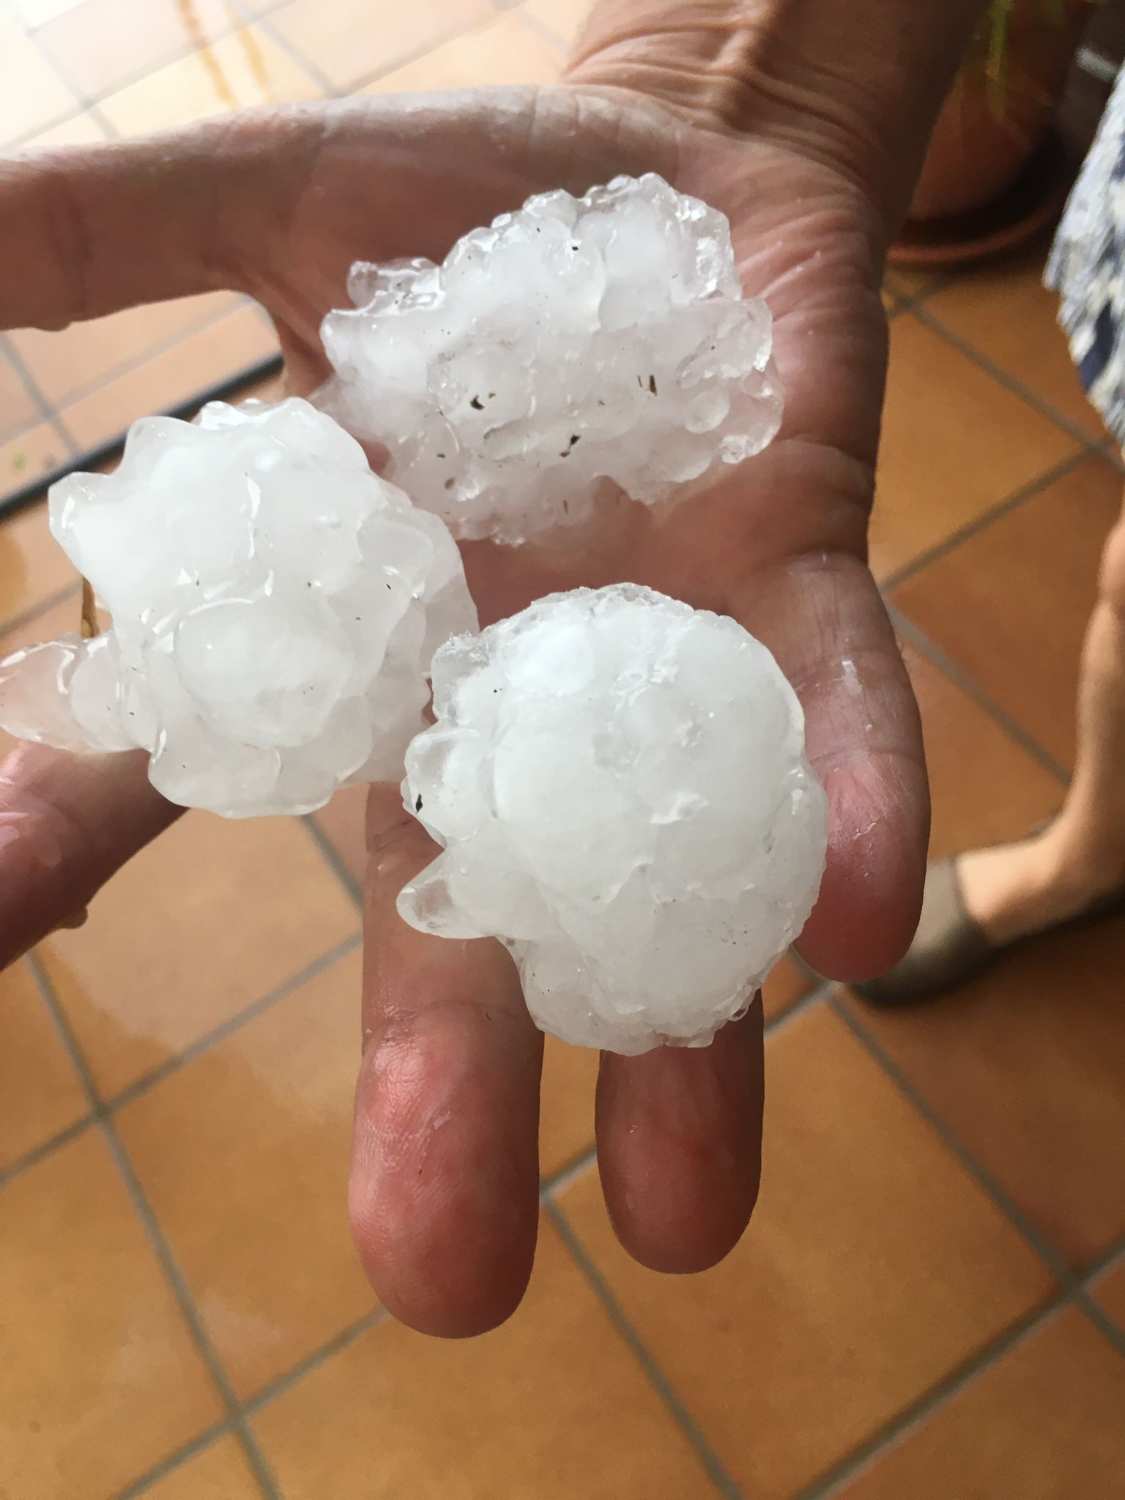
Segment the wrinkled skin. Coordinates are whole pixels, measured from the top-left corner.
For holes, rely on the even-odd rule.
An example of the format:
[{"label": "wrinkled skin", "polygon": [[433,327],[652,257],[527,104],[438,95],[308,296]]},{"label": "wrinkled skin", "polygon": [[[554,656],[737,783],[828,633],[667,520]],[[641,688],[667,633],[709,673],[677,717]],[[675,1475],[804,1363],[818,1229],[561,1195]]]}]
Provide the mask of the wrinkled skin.
[{"label": "wrinkled skin", "polygon": [[[316,330],[324,311],[344,301],[344,275],[352,259],[422,254],[440,259],[457,235],[537,191],[562,185],[579,192],[622,171],[655,170],[729,214],[746,292],[766,296],[776,317],[776,356],[788,398],[782,433],[769,450],[667,515],[628,505],[555,550],[465,546],[468,578],[486,623],[551,590],[630,579],[735,617],[771,647],[806,707],[811,758],[830,796],[830,857],[819,903],[800,944],[806,959],[829,976],[856,977],[883,969],[905,949],[917,917],[929,810],[916,709],[890,626],[864,560],[884,369],[885,323],[878,292],[885,209],[821,139],[755,129],[708,104],[657,103],[615,83],[631,76],[592,52],[579,76],[595,84],[396,100],[391,97],[237,118],[172,137],[125,172],[99,152],[61,158],[24,201],[23,238],[10,248],[0,288],[0,321],[52,325],[158,296],[231,285],[260,297],[279,323],[294,390],[308,390],[324,373]],[[375,1288],[396,1315],[423,1331],[464,1336],[497,1324],[517,1305],[530,1271],[537,1223],[537,1118],[541,1039],[527,1018],[511,963],[495,942],[447,942],[406,929],[394,912],[396,892],[434,853],[421,828],[403,814],[396,788],[378,787],[370,795],[363,1036],[350,1199],[355,1237]],[[746,1225],[758,1190],[762,1113],[762,1013],[759,1004],[705,1050],[661,1050],[637,1059],[603,1058],[597,1100],[598,1157],[608,1205],[621,1241],[643,1263],[672,1272],[701,1269],[726,1254]],[[42,750],[25,750],[3,770],[0,809],[24,811],[64,861],[41,869],[26,838],[0,851],[0,958],[9,958],[84,903],[120,863],[177,815],[149,789],[138,757],[76,763]],[[125,232],[128,221],[152,226],[143,246]],[[854,663],[861,690],[844,678],[842,658]]]}]

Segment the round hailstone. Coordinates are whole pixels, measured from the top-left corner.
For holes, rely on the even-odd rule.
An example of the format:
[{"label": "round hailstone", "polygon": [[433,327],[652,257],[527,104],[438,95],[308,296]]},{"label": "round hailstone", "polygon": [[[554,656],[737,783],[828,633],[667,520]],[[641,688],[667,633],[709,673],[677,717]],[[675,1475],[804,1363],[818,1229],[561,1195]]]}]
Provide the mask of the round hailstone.
[{"label": "round hailstone", "polygon": [[705,1045],[723,1023],[741,1014],[776,959],[801,931],[816,898],[826,853],[826,798],[805,757],[802,707],[769,651],[736,623],[634,585],[555,595],[480,633],[447,641],[433,659],[435,725],[418,736],[407,750],[403,799],[445,851],[400,893],[399,912],[416,929],[453,938],[500,937],[518,963],[529,1009],[538,1026],[568,1041],[634,1055],[666,1042]]},{"label": "round hailstone", "polygon": [[73,474],[51,488],[50,529],[112,616],[112,629],[91,641],[68,638],[18,653],[0,665],[0,724],[16,735],[72,750],[148,749],[153,786],[172,801],[233,816],[305,812],[325,804],[340,783],[397,777],[406,745],[424,722],[429,660],[442,640],[477,625],[456,545],[444,524],[370,471],[361,447],[331,419],[300,399],[275,404],[207,405],[195,425],[159,416],[134,423],[116,474]]},{"label": "round hailstone", "polygon": [[321,335],[337,376],[315,398],[356,435],[390,450],[390,477],[464,538],[491,536],[510,542],[589,516],[600,487],[610,480],[633,499],[654,504],[721,464],[734,464],[767,446],[780,422],[781,392],[771,357],[772,322],[765,302],[742,297],[726,216],[651,175],[620,178],[577,199],[563,190],[543,194],[459,240],[440,267],[424,259],[353,267],[348,289],[357,307],[328,314]]}]

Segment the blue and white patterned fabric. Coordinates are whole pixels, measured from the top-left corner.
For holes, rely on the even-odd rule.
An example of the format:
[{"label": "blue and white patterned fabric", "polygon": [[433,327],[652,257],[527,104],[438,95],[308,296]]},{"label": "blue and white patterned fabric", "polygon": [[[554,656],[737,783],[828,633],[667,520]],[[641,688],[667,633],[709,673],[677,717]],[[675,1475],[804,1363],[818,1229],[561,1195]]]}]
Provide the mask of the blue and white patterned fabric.
[{"label": "blue and white patterned fabric", "polygon": [[1069,198],[1046,269],[1045,283],[1060,293],[1059,320],[1068,337],[1071,353],[1088,395],[1117,441],[1125,448],[1125,68],[1119,74],[1096,137]]}]

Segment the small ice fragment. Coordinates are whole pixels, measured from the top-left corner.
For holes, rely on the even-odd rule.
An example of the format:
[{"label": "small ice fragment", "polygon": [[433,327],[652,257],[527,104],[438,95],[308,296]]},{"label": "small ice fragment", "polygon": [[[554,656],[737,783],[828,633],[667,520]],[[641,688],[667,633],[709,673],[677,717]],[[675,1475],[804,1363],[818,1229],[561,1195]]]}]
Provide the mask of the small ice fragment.
[{"label": "small ice fragment", "polygon": [[568,1041],[632,1054],[666,1042],[701,1046],[743,1009],[775,960],[800,932],[814,904],[825,862],[826,798],[806,759],[802,707],[769,651],[735,622],[628,584],[552,596],[474,636],[454,638],[438,651],[433,664],[436,724],[416,737],[407,751],[403,802],[445,849],[398,898],[402,918],[424,931],[456,938],[498,936],[517,959],[530,1012],[538,1025]]},{"label": "small ice fragment", "polygon": [[322,337],[336,375],[315,399],[356,435],[390,450],[388,476],[465,538],[493,536],[510,543],[589,516],[603,481],[612,481],[635,500],[655,504],[723,464],[736,464],[768,445],[780,422],[782,393],[772,358],[772,320],[763,300],[743,298],[726,216],[650,173],[638,179],[620,177],[577,198],[562,190],[541,195],[458,240],[440,267],[422,260],[353,265],[348,287],[356,308],[331,312],[323,322]]},{"label": "small ice fragment", "polygon": [[24,651],[0,664],[0,724],[14,734],[71,750],[148,749],[152,782],[169,800],[234,816],[307,811],[322,805],[343,781],[396,776],[409,738],[422,727],[429,660],[443,638],[477,625],[456,545],[440,519],[415,509],[403,492],[373,474],[358,443],[306,401],[288,400],[274,406],[210,404],[194,425],[169,418],[144,418],[130,430],[122,464],[113,476],[73,474],[51,488],[50,520],[53,533],[112,616],[112,629],[92,641],[69,639]]}]

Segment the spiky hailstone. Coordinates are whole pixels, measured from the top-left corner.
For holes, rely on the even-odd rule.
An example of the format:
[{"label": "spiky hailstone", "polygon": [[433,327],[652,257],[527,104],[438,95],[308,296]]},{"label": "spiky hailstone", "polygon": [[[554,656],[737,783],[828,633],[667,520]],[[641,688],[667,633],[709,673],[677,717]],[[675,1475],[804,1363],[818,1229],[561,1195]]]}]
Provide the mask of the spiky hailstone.
[{"label": "spiky hailstone", "polygon": [[736,623],[631,584],[551,596],[507,621],[445,643],[433,661],[435,725],[417,736],[407,752],[403,800],[445,850],[400,894],[398,911],[413,927],[452,938],[500,937],[518,962],[529,1010],[540,1027],[571,1042],[634,1054],[664,1042],[704,1045],[722,1024],[740,1014],[777,957],[800,932],[819,891],[826,846],[826,798],[805,757],[802,707],[769,651]]},{"label": "spiky hailstone", "polygon": [[737,463],[766,446],[780,424],[781,394],[771,357],[772,319],[764,301],[742,298],[726,217],[649,173],[638,179],[620,177],[577,198],[562,190],[537,196],[458,241],[440,266],[424,260],[354,265],[348,287],[356,308],[328,314],[321,333],[337,376],[316,398],[354,433],[390,451],[390,477],[464,538],[494,536],[509,543],[587,516],[607,480],[636,500],[655,504],[719,465]]},{"label": "spiky hailstone", "polygon": [[151,417],[133,424],[120,468],[112,475],[74,474],[54,485],[50,499],[50,529],[113,617],[111,630],[89,642],[73,637],[30,649],[0,664],[0,724],[12,733],[70,750],[116,751],[142,747],[151,752],[150,780],[169,800],[234,816],[307,811],[323,804],[341,782],[400,776],[404,748],[423,723],[429,658],[448,635],[477,625],[457,549],[445,526],[370,471],[361,447],[329,417],[295,398],[273,406],[209,404],[196,424]]}]

